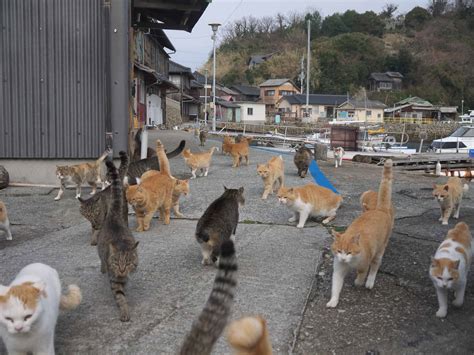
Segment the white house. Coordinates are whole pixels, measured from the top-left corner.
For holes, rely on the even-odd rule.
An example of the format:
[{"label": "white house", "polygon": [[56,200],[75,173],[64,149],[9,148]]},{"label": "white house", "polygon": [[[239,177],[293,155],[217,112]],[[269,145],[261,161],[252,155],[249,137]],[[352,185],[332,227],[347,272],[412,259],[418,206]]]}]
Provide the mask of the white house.
[{"label": "white house", "polygon": [[265,123],[266,116],[265,115],[265,105],[264,103],[245,101],[247,102],[234,102],[240,106],[240,122],[249,123]]},{"label": "white house", "polygon": [[351,121],[372,122],[376,122],[378,123],[383,122],[384,116],[384,110],[387,106],[380,101],[370,100],[362,100],[350,99],[338,106],[336,110],[337,114],[337,121]]}]

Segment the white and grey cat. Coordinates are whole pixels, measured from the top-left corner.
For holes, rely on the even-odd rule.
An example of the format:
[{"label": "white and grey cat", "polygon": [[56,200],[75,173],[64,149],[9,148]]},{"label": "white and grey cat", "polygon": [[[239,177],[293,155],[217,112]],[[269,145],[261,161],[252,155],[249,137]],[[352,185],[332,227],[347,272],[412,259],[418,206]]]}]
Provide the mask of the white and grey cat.
[{"label": "white and grey cat", "polygon": [[10,223],[8,217],[7,210],[5,205],[1,200],[0,202],[0,231],[4,231],[6,234],[6,239],[8,240],[12,240],[12,236],[10,227]]},{"label": "white and grey cat", "polygon": [[67,295],[61,295],[61,285],[57,271],[46,264],[34,263],[23,268],[9,286],[0,286],[0,334],[9,354],[23,354],[30,353],[51,355],[55,353],[54,344],[55,327],[60,309],[72,309],[78,306],[82,300],[81,291],[77,285],[69,285]]}]

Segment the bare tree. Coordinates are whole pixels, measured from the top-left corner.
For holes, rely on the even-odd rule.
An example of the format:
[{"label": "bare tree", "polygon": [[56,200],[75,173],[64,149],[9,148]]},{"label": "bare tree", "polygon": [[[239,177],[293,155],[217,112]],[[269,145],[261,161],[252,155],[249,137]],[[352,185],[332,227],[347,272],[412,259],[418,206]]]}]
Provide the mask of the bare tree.
[{"label": "bare tree", "polygon": [[384,6],[383,10],[380,15],[383,17],[388,18],[392,18],[394,14],[397,10],[398,9],[398,5],[392,3],[388,3]]},{"label": "bare tree", "polygon": [[449,0],[430,0],[428,6],[428,8],[431,13],[433,17],[441,16],[442,15],[447,11],[449,3]]}]

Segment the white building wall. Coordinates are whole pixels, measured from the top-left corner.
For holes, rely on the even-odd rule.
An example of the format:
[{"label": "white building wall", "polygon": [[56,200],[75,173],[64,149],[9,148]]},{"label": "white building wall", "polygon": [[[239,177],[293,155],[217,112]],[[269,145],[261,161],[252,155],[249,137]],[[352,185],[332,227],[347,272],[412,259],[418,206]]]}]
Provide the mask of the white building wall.
[{"label": "white building wall", "polygon": [[[265,104],[261,103],[238,103],[238,104],[241,108],[241,122],[265,122]],[[249,108],[253,108],[253,112],[252,115],[249,115]]]}]

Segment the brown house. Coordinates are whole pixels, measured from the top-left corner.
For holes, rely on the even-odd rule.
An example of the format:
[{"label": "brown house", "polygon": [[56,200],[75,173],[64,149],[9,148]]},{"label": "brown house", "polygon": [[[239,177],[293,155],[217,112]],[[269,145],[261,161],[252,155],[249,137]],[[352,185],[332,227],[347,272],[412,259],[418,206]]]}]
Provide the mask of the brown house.
[{"label": "brown house", "polygon": [[266,81],[259,85],[260,89],[260,96],[261,100],[265,105],[266,115],[273,115],[276,111],[276,104],[283,96],[292,95],[299,93],[299,88],[289,79],[270,79]]},{"label": "brown house", "polygon": [[374,73],[376,72],[370,74],[369,81],[369,87],[370,91],[398,91],[402,89],[402,82],[403,76],[400,72],[396,72]]}]

